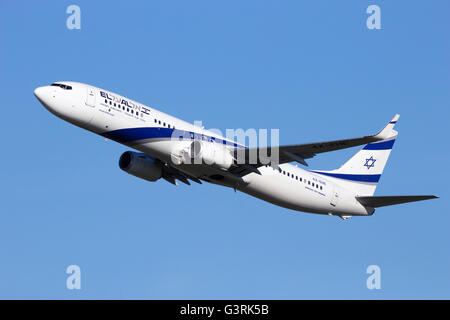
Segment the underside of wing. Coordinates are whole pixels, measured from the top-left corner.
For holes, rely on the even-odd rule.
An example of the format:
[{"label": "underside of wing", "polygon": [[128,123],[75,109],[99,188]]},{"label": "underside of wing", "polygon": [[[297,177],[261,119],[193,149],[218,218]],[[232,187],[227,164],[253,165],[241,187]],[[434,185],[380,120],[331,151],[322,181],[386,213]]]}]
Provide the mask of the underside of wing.
[{"label": "underside of wing", "polygon": [[163,168],[162,173],[162,178],[171,183],[175,185],[177,185],[177,184],[176,180],[180,181],[187,185],[190,185],[190,180],[200,184],[202,183],[200,179],[192,175],[186,173],[179,170],[173,166],[167,163],[164,163],[158,160],[159,161],[162,168]]}]

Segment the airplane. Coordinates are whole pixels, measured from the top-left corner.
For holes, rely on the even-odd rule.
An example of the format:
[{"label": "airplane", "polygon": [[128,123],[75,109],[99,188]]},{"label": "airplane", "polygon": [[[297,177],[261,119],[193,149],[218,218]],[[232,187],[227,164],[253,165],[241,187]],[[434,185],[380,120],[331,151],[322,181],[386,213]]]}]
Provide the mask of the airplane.
[{"label": "airplane", "polygon": [[[398,114],[377,134],[350,139],[282,146],[255,147],[251,148],[212,132],[115,93],[90,85],[69,81],[59,81],[46,86],[39,87],[34,90],[34,95],[47,110],[65,121],[127,146],[138,151],[126,151],[119,158],[120,169],[139,178],[152,182],[163,179],[175,185],[179,182],[189,185],[191,181],[198,183],[207,182],[232,188],[281,207],[298,211],[335,216],[345,219],[355,216],[371,216],[380,207],[437,198],[433,195],[399,196],[373,196],[398,134],[394,127],[399,118]],[[306,160],[318,154],[362,145],[365,146],[337,169],[329,171],[304,169],[291,163],[295,162],[308,167]],[[269,163],[265,155],[278,155],[271,158]]]}]

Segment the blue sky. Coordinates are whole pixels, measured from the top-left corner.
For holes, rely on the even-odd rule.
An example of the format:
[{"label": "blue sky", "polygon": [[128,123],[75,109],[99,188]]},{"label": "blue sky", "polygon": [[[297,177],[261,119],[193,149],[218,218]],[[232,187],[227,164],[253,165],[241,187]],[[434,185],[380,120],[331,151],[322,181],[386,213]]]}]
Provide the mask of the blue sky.
[{"label": "blue sky", "polygon": [[[450,244],[448,198],[449,161],[448,130],[450,91],[449,1],[439,1],[260,1],[118,1],[0,1],[1,70],[0,85],[3,101],[0,221],[0,298],[124,299],[337,299],[450,298]],[[126,174],[118,168],[118,158],[127,148],[63,122],[45,110],[33,96],[33,88],[59,80],[79,81],[108,89],[191,122],[201,119],[207,128],[279,128],[281,145],[361,136],[376,132],[396,113],[402,114],[397,128],[400,134],[375,195],[438,194],[442,199],[379,209],[374,216],[343,221],[337,218],[289,211],[232,190],[207,184],[175,187],[163,181],[148,183]],[[353,149],[320,155],[309,162],[312,169],[335,169],[357,150]],[[66,290],[66,269],[72,263],[81,267],[82,290]],[[67,30],[65,9],[73,3],[81,7],[81,30]],[[366,29],[366,8],[372,4],[380,5],[382,30]],[[366,289],[366,268],[373,264],[381,266],[381,290]]]}]

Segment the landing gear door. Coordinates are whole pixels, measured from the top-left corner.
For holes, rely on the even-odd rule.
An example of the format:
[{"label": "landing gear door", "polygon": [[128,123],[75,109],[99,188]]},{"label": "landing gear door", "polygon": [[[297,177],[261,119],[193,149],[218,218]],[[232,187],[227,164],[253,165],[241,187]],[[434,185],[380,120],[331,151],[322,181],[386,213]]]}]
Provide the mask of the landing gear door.
[{"label": "landing gear door", "polygon": [[90,107],[95,107],[96,92],[95,88],[91,87],[88,86],[87,88],[86,105]]}]

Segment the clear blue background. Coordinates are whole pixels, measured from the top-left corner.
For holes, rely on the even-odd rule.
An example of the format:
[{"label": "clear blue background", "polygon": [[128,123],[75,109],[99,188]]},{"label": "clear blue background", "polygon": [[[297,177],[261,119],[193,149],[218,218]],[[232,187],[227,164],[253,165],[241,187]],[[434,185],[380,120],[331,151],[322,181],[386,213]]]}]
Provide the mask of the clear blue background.
[{"label": "clear blue background", "polygon": [[[0,298],[47,298],[68,299],[89,298],[202,299],[237,298],[254,299],[353,298],[450,298],[449,213],[448,207],[450,66],[448,1],[208,1],[121,1],[2,1],[0,5],[0,87],[2,99],[0,194]],[[201,119],[207,128],[280,128],[280,144],[302,143],[375,134],[396,112],[402,115],[397,127],[400,133],[376,195],[437,194],[442,199],[378,209],[374,216],[343,221],[338,218],[289,211],[232,190],[208,184],[175,187],[164,181],[149,183],[126,174],[118,168],[118,157],[128,148],[63,122],[44,109],[32,94],[34,88],[59,80],[79,81],[108,89],[191,122]],[[312,169],[333,169],[357,151],[353,149],[318,156],[309,162]],[[81,266],[82,290],[66,290],[66,268],[73,263]],[[382,31],[366,29],[366,9],[371,3],[381,6]],[[82,30],[66,29],[66,9],[71,3],[81,6]],[[366,289],[366,268],[373,263],[382,267],[381,290]]]}]

